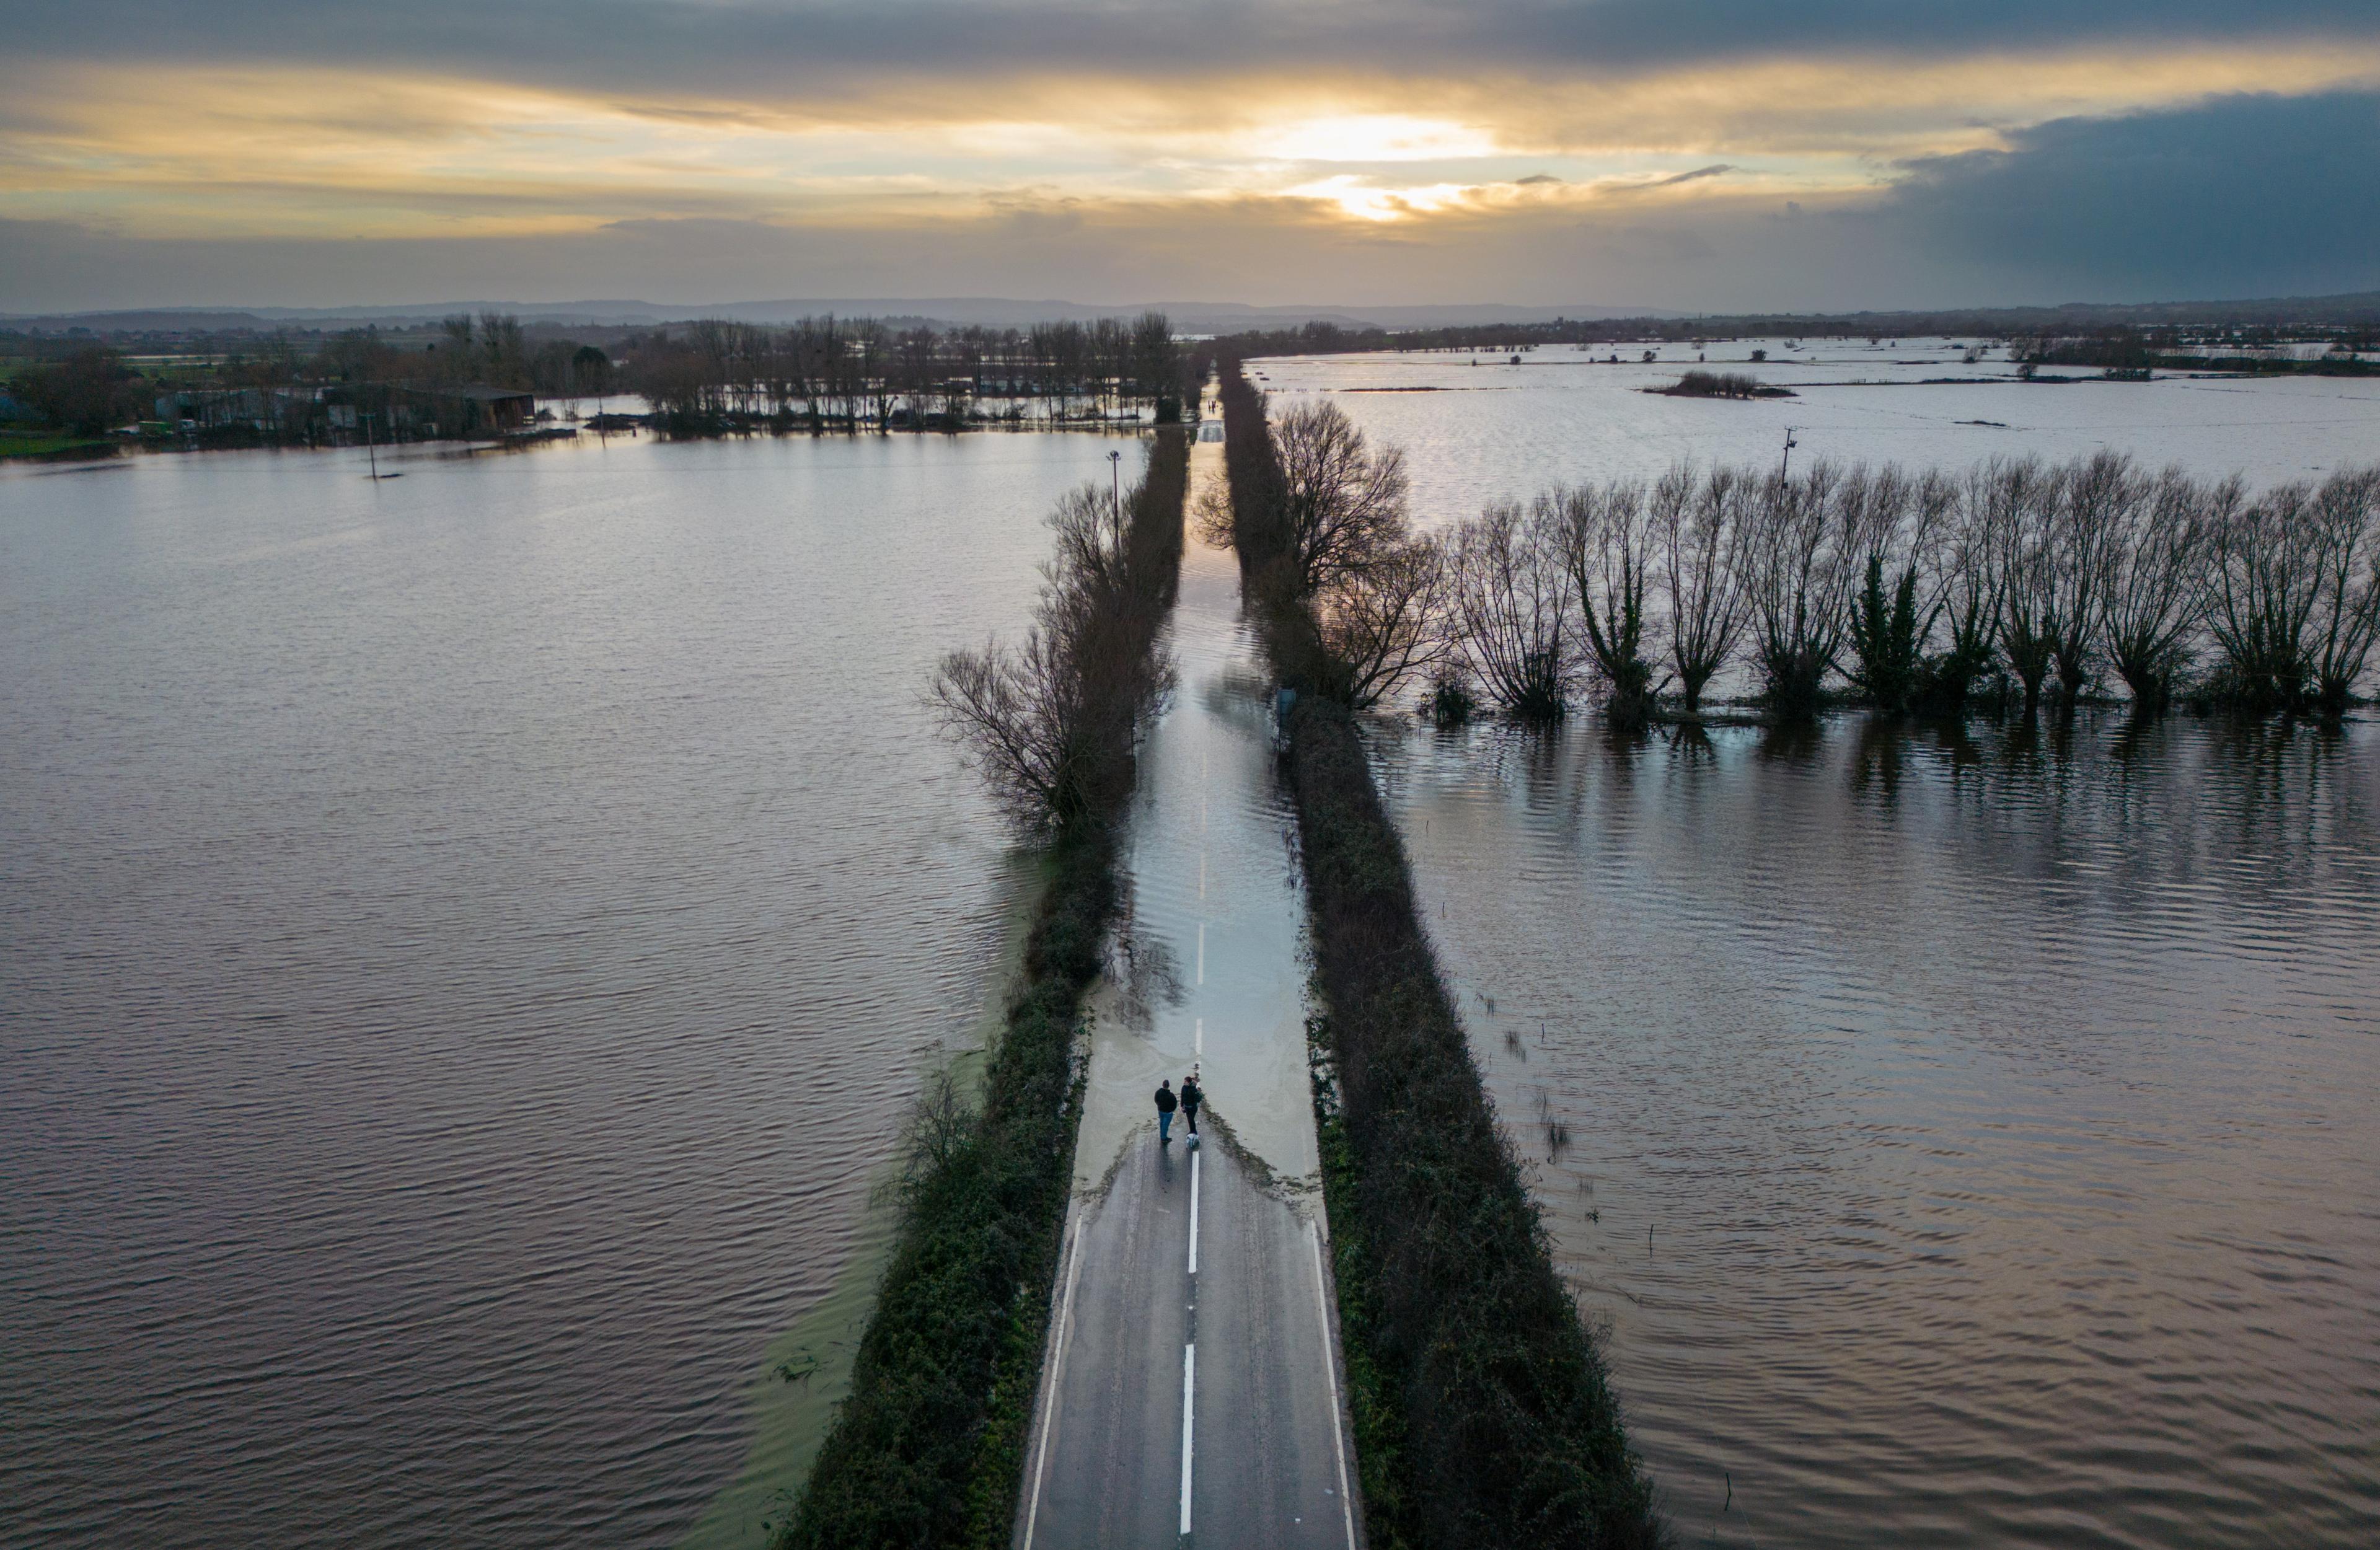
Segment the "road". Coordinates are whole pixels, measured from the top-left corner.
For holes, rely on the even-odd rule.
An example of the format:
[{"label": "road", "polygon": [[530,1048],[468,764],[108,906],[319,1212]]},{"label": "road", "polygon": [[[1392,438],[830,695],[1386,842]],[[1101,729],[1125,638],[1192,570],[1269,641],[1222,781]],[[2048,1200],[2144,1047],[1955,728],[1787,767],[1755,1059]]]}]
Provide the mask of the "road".
[{"label": "road", "polygon": [[[1200,542],[1193,523],[1171,638],[1182,686],[1149,738],[1126,852],[1131,900],[1115,982],[1100,995],[1075,1183],[1015,1535],[1025,1550],[1192,1544],[1356,1550],[1361,1526],[1342,1394],[1304,1047],[1303,907],[1269,748],[1267,676],[1241,619],[1234,557]],[[1151,1096],[1160,1076],[1178,1084],[1196,1063],[1210,1099],[1200,1148],[1189,1148],[1180,1118],[1171,1145],[1160,1144]],[[1220,445],[1204,441],[1193,448],[1193,498],[1221,477]]]}]

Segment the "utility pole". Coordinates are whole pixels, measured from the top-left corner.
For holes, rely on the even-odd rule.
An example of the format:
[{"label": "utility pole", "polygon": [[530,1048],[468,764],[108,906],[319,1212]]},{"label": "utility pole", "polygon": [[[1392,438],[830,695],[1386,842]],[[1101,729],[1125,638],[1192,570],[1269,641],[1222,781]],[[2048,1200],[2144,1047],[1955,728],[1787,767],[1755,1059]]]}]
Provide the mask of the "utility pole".
[{"label": "utility pole", "polygon": [[362,416],[367,431],[368,444],[368,454],[370,466],[370,478],[376,482],[378,478],[376,461],[376,445],[373,436],[370,411],[363,411]]},{"label": "utility pole", "polygon": [[1121,451],[1112,450],[1108,454],[1111,466],[1111,500],[1116,526],[1120,533],[1122,529],[1120,497],[1120,469]]},{"label": "utility pole", "polygon": [[1798,445],[1793,433],[1793,428],[1788,427],[1786,430],[1783,453],[1780,458],[1780,482],[1787,477],[1791,452]]}]

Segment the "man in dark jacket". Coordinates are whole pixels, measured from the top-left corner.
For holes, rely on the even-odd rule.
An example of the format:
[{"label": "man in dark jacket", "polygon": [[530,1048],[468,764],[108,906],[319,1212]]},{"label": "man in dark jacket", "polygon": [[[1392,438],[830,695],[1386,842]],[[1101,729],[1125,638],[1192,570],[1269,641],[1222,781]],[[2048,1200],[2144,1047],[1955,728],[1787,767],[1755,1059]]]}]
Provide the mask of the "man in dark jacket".
[{"label": "man in dark jacket", "polygon": [[1194,1136],[1198,1133],[1197,1116],[1204,1096],[1194,1067],[1193,1072],[1186,1078],[1179,1093],[1179,1102],[1190,1132]]},{"label": "man in dark jacket", "polygon": [[1170,1144],[1170,1127],[1179,1101],[1170,1084],[1170,1080],[1161,1079],[1160,1086],[1154,1096],[1160,1124],[1160,1144]]}]

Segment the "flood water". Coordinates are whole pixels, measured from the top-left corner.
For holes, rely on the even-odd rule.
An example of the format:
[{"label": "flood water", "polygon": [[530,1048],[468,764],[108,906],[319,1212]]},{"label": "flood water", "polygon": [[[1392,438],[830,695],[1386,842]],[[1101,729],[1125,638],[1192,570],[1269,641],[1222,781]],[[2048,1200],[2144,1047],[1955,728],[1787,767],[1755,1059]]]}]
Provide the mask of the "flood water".
[{"label": "flood water", "polygon": [[2380,1205],[2370,1186],[2380,1131],[2380,733],[2238,733],[2173,721],[2140,737],[2087,713],[2070,736],[1908,734],[1842,721],[1804,743],[1742,729],[1621,745],[1585,721],[1558,735],[1379,726],[1374,745],[1477,1057],[1535,1179],[1563,1266],[1598,1321],[1631,1428],[1685,1544],[2216,1546],[2369,1544],[2380,1504]]},{"label": "flood water", "polygon": [[936,1056],[973,1035],[1018,878],[1001,830],[927,718],[921,688],[939,652],[1023,624],[1057,493],[1109,471],[1100,437],[997,436],[679,445],[583,441],[515,456],[382,458],[405,478],[370,483],[360,454],[217,454],[0,477],[0,1543],[327,1545],[669,1544],[735,1474],[748,1443],[747,1398],[768,1340],[832,1286],[909,1098]]},{"label": "flood water", "polygon": [[[1588,1315],[1605,1326],[1615,1386],[1682,1543],[1759,1545],[2363,1546],[2380,1523],[2380,727],[2245,731],[2180,718],[2137,732],[2118,713],[2085,713],[2072,732],[1903,733],[1841,717],[1802,740],[1741,728],[1617,744],[1588,717],[1548,736],[1488,724],[1451,734],[1383,720],[1372,745],[1478,1056]],[[1802,384],[1800,399],[1732,405],[1642,395],[1686,364],[1523,363],[1405,356],[1259,362],[1276,394],[1325,396],[1410,455],[1419,519],[1435,527],[1559,480],[1653,475],[1678,457],[1774,460],[1789,423],[1805,454],[1961,466],[1997,452],[2066,457],[2104,445],[2259,483],[2380,458],[2380,383],[2331,380],[2026,385],[1950,351],[1828,343],[1750,369],[1741,343],[1711,347],[1711,365]]]},{"label": "flood water", "polygon": [[[2174,462],[2201,474],[2243,473],[2253,486],[2380,460],[2380,379],[2298,377],[2257,380],[2163,375],[2149,382],[2020,381],[2005,356],[1967,363],[1964,340],[1832,341],[1730,340],[1695,349],[1663,345],[1654,364],[1640,361],[1643,347],[1620,347],[1618,366],[1571,346],[1548,346],[1520,357],[1443,353],[1287,357],[1254,361],[1250,370],[1281,406],[1319,398],[1342,406],[1366,431],[1406,449],[1417,522],[1433,529],[1467,518],[1489,500],[1525,499],[1554,482],[1655,476],[1680,459],[1776,467],[1790,428],[1796,468],[1812,456],[1962,469],[1991,455],[2034,454],[2058,460],[2113,447],[2157,467]],[[1744,374],[1793,390],[1793,398],[1733,401],[1679,398],[1644,393],[1694,369]],[[2043,368],[2043,376],[2087,378],[2082,369]]]}]

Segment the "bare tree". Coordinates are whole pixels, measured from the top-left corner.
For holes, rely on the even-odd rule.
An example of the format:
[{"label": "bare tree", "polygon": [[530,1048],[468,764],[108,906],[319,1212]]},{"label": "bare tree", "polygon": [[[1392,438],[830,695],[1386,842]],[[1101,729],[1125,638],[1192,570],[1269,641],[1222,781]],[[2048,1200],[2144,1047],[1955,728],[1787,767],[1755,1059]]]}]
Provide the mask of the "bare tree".
[{"label": "bare tree", "polygon": [[2324,482],[2312,505],[2316,535],[2317,593],[2312,620],[2311,661],[2315,703],[2325,713],[2335,716],[2345,710],[2380,636],[2380,467],[2338,472]]},{"label": "bare tree", "polygon": [[1344,573],[1317,599],[1316,615],[1323,648],[1342,681],[1347,704],[1359,709],[1375,706],[1415,674],[1434,669],[1455,648],[1445,625],[1448,566],[1443,550],[1433,539],[1415,537],[1390,546],[1360,569]]},{"label": "bare tree", "polygon": [[[1001,811],[1024,833],[1041,838],[1112,805],[1129,790],[1135,729],[1157,708],[1172,684],[1172,666],[1147,648],[1165,600],[1164,563],[1135,565],[1134,528],[1125,513],[1141,511],[1150,482],[1144,480],[1125,504],[1091,483],[1063,496],[1050,521],[1056,537],[1035,623],[1014,648],[994,642],[946,655],[931,684],[931,697],[941,722],[983,775]],[[1147,514],[1155,521],[1180,522],[1178,509]],[[1168,484],[1178,503],[1180,484]]]},{"label": "bare tree", "polygon": [[946,731],[963,745],[1004,817],[1022,832],[1038,836],[1055,830],[1084,809],[1086,762],[1092,753],[1084,727],[1086,709],[1073,645],[1062,630],[1036,624],[1013,648],[995,642],[946,654],[932,683],[932,696]]},{"label": "bare tree", "polygon": [[1745,546],[1744,580],[1755,649],[1770,707],[1791,718],[1815,714],[1826,675],[1835,665],[1853,583],[1864,556],[1857,529],[1845,524],[1862,514],[1864,503],[1840,499],[1846,475],[1836,466],[1821,459],[1798,478],[1770,476],[1759,490]]},{"label": "bare tree", "polygon": [[2042,466],[2037,458],[1994,459],[1984,472],[1984,493],[1991,507],[1990,522],[2004,546],[2002,569],[2005,584],[2000,621],[2000,646],[2010,668],[2023,688],[2023,713],[2031,718],[2037,710],[2042,684],[2054,666],[2064,628],[2064,571],[2059,554],[2058,476]]},{"label": "bare tree", "polygon": [[2248,709],[2294,709],[2305,700],[2310,667],[2305,636],[2320,593],[2320,554],[2312,489],[2302,481],[2278,486],[2229,512],[2216,529],[2207,626],[2226,658],[2228,696]]},{"label": "bare tree", "polygon": [[1405,534],[1408,485],[1401,448],[1368,451],[1364,436],[1335,405],[1303,406],[1284,413],[1272,426],[1274,449],[1280,470],[1279,493],[1285,552],[1300,594],[1310,596],[1340,574],[1361,567]]},{"label": "bare tree", "polygon": [[2171,467],[2156,478],[2143,499],[2128,503],[2110,524],[2106,552],[2106,575],[2100,604],[2100,628],[2111,663],[2131,692],[2135,708],[2148,712],[2162,708],[2188,661],[2189,639],[2202,614],[2211,531],[2220,513],[2239,504],[2238,480],[2209,489]]},{"label": "bare tree", "polygon": [[1647,521],[1644,489],[1635,483],[1615,480],[1597,490],[1585,487],[1558,489],[1543,498],[1558,513],[1566,562],[1585,627],[1586,652],[1608,689],[1607,714],[1615,726],[1632,730],[1646,724],[1653,705],[1652,670],[1644,654],[1645,602],[1656,537]]},{"label": "bare tree", "polygon": [[1458,531],[1452,553],[1451,612],[1469,666],[1488,695],[1507,709],[1532,720],[1551,721],[1561,716],[1577,674],[1574,648],[1567,628],[1574,602],[1560,511],[1548,497],[1541,496],[1528,507],[1511,502],[1492,503]]},{"label": "bare tree", "polygon": [[1705,688],[1732,656],[1742,636],[1747,612],[1740,575],[1744,505],[1755,487],[1751,478],[1721,466],[1699,479],[1690,464],[1670,468],[1654,487],[1649,503],[1650,518],[1662,563],[1667,594],[1670,658],[1686,710],[1698,711]]},{"label": "bare tree", "polygon": [[1932,475],[1921,489],[1920,504],[1942,502],[1937,520],[1927,527],[1923,563],[1928,580],[1928,604],[1946,628],[1945,647],[1927,662],[1924,690],[1930,709],[1954,712],[1963,709],[1973,683],[1990,667],[2005,596],[2007,547],[1998,527],[2001,513],[1989,476],[1980,468],[1958,483]]},{"label": "bare tree", "polygon": [[2070,712],[2089,679],[2103,615],[2108,572],[2118,534],[2150,496],[2152,489],[2125,454],[2104,451],[2065,467],[2059,478],[2055,535],[2048,557],[2057,573],[2057,604],[2050,620],[2052,658],[2056,661],[2064,708]]}]

